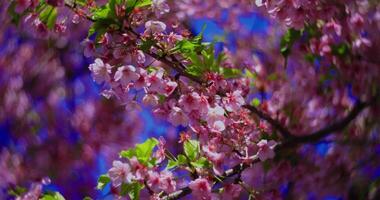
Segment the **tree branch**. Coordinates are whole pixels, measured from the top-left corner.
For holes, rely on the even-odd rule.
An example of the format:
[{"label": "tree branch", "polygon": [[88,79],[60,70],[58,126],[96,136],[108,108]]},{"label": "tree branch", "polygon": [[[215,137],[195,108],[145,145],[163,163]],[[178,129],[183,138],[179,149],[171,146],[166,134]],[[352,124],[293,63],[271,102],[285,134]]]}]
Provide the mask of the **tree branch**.
[{"label": "tree branch", "polygon": [[305,143],[310,143],[315,142],[337,131],[339,131],[343,129],[350,124],[350,122],[354,120],[361,112],[363,110],[367,107],[371,105],[371,102],[363,102],[359,101],[349,113],[347,116],[315,132],[308,135],[302,136],[294,136],[282,144],[285,146],[291,146],[296,144]]},{"label": "tree branch", "polygon": [[280,122],[272,118],[267,114],[259,110],[254,106],[246,104],[243,107],[251,111],[251,113],[253,113],[257,115],[260,118],[266,121],[270,124],[281,133],[283,137],[287,138],[291,138],[294,136],[289,132],[291,131],[287,130],[284,126],[282,126]]}]

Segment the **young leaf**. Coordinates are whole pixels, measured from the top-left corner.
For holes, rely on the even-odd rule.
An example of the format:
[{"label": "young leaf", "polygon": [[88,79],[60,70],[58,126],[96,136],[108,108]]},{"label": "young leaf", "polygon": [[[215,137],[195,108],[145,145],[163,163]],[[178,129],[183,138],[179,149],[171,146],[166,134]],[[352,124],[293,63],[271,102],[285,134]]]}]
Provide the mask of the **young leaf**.
[{"label": "young leaf", "polygon": [[210,164],[207,159],[208,158],[202,157],[197,160],[193,162],[191,162],[191,165],[197,168],[205,168],[210,166]]},{"label": "young leaf", "polygon": [[187,161],[186,157],[183,155],[181,154],[177,156],[177,159],[178,165],[186,165]]},{"label": "young leaf", "polygon": [[178,162],[173,160],[169,160],[167,165],[166,169],[170,169],[174,168],[178,166]]},{"label": "young leaf", "polygon": [[17,186],[14,188],[9,190],[8,193],[9,195],[17,197],[17,196],[21,196],[22,195],[28,191],[26,188],[18,186]]},{"label": "young leaf", "polygon": [[152,152],[154,148],[158,143],[158,140],[153,138],[147,139],[144,143],[136,145],[135,151],[136,155],[137,158],[140,162],[145,163],[150,159]]},{"label": "young leaf", "polygon": [[152,4],[152,0],[127,0],[127,8],[137,8],[146,6],[150,6]]},{"label": "young leaf", "polygon": [[242,74],[241,70],[233,68],[221,68],[222,73],[221,71],[221,73],[224,77],[225,78],[235,78],[241,75]]},{"label": "young leaf", "polygon": [[195,160],[198,155],[199,151],[199,142],[195,140],[189,140],[184,143],[184,151],[187,156],[191,161]]},{"label": "young leaf", "polygon": [[49,193],[44,195],[40,200],[65,200],[65,198],[58,192],[52,192],[54,193]]},{"label": "young leaf", "polygon": [[151,48],[155,43],[155,41],[150,39],[146,40],[143,40],[141,45],[139,45],[140,50],[144,51],[145,52],[149,52],[149,51]]},{"label": "young leaf", "polygon": [[46,5],[42,11],[39,16],[39,18],[42,22],[46,24],[49,29],[52,29],[54,26],[56,21],[57,15],[57,9],[54,7],[50,5]]},{"label": "young leaf", "polygon": [[136,155],[135,150],[133,149],[127,149],[129,150],[125,150],[121,151],[119,155],[121,156],[119,157],[131,159],[132,157]]},{"label": "young leaf", "polygon": [[255,106],[255,107],[259,106],[261,102],[260,99],[256,98],[255,98],[251,101],[251,105]]},{"label": "young leaf", "polygon": [[104,188],[111,180],[108,176],[109,175],[103,174],[105,175],[101,175],[98,179],[98,183],[96,188],[99,190],[103,190]]},{"label": "young leaf", "polygon": [[291,28],[285,33],[281,40],[280,47],[281,54],[285,57],[287,57],[290,53],[290,51],[292,47],[296,40],[300,38],[302,34],[303,33],[299,30],[298,30]]},{"label": "young leaf", "polygon": [[126,196],[128,194],[131,200],[139,200],[140,198],[140,192],[144,187],[144,185],[137,182],[135,182],[128,184],[124,183],[122,184],[121,189],[120,195],[122,196]]}]

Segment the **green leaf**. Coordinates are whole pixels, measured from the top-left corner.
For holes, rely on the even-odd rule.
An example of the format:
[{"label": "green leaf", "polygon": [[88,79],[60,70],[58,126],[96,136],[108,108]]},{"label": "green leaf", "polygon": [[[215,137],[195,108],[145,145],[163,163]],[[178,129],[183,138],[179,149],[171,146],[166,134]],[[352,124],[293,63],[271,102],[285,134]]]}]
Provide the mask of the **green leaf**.
[{"label": "green leaf", "polygon": [[99,190],[103,190],[104,188],[111,180],[108,176],[109,175],[103,174],[105,175],[101,175],[98,179],[98,183],[96,188]]},{"label": "green leaf", "polygon": [[187,163],[187,159],[184,155],[180,154],[177,156],[177,159],[178,165],[186,165]]},{"label": "green leaf", "polygon": [[152,0],[127,0],[127,8],[132,8],[130,9],[137,8],[146,6],[150,6],[152,4]]},{"label": "green leaf", "polygon": [[197,168],[205,168],[210,166],[210,164],[208,160],[206,159],[208,158],[202,157],[197,160],[193,162],[191,162],[191,165]]},{"label": "green leaf", "polygon": [[23,187],[17,186],[14,188],[9,190],[8,193],[9,195],[14,196],[20,196],[27,192],[27,189]]},{"label": "green leaf", "polygon": [[178,166],[178,162],[173,160],[169,160],[167,165],[166,168],[166,169],[170,169],[174,168]]},{"label": "green leaf", "polygon": [[338,57],[343,57],[349,54],[350,53],[350,49],[349,45],[345,43],[340,43],[342,44],[334,45],[332,47],[332,53],[335,55],[340,56]]},{"label": "green leaf", "polygon": [[225,78],[235,78],[241,76],[242,73],[241,70],[233,68],[221,68],[222,73],[221,71],[221,73],[224,77]]},{"label": "green leaf", "polygon": [[96,41],[98,41],[101,37],[102,35],[106,33],[109,28],[116,26],[118,26],[113,20],[109,19],[100,19],[98,20],[92,24],[92,25],[89,29],[88,33],[88,37],[89,37],[96,33]]},{"label": "green leaf", "polygon": [[251,102],[251,106],[252,105],[256,107],[259,106],[261,102],[260,101],[258,98],[254,98]]},{"label": "green leaf", "polygon": [[120,195],[122,196],[126,196],[128,194],[131,200],[139,200],[140,198],[140,192],[144,187],[144,185],[137,182],[135,182],[128,184],[124,183],[122,184],[121,189]]},{"label": "green leaf", "polygon": [[139,7],[150,6],[152,4],[152,0],[138,0],[138,1],[135,6],[135,7]]},{"label": "green leaf", "polygon": [[132,157],[136,155],[135,150],[133,149],[127,149],[129,150],[125,150],[121,151],[119,155],[121,156],[119,157],[131,159]]},{"label": "green leaf", "polygon": [[271,81],[275,81],[279,78],[277,74],[275,73],[271,73],[267,78],[267,80]]},{"label": "green leaf", "polygon": [[109,16],[114,17],[116,17],[116,6],[120,4],[121,4],[121,0],[109,0],[108,6],[110,10],[109,15]]},{"label": "green leaf", "polygon": [[202,68],[196,65],[191,65],[186,68],[186,72],[190,74],[198,77],[202,75],[203,73],[203,72]]},{"label": "green leaf", "polygon": [[184,143],[184,151],[187,156],[190,160],[191,161],[195,160],[199,153],[199,142],[196,140],[189,140]]},{"label": "green leaf", "polygon": [[39,18],[42,22],[46,24],[49,29],[52,29],[54,26],[56,21],[57,15],[57,8],[54,7],[50,5],[45,5],[41,13],[39,14]]},{"label": "green leaf", "polygon": [[307,61],[313,64],[315,61],[316,60],[318,59],[318,56],[311,53],[307,53],[304,57],[306,61]]},{"label": "green leaf", "polygon": [[112,13],[112,9],[111,11],[110,5],[108,2],[107,4],[93,10],[92,9],[92,13],[93,19],[97,21],[97,20],[104,19],[111,19],[116,16],[113,14]]},{"label": "green leaf", "polygon": [[145,141],[145,142],[141,144],[137,144],[135,148],[135,151],[137,159],[142,163],[146,163],[150,158],[154,148],[158,143],[158,140],[153,138],[151,138]]},{"label": "green leaf", "polygon": [[42,200],[65,200],[65,198],[58,192],[52,192],[54,193],[50,193],[46,194],[41,198],[39,199]]},{"label": "green leaf", "polygon": [[141,45],[139,45],[139,49],[145,52],[149,52],[149,51],[153,45],[154,45],[156,41],[154,40],[149,39],[147,40],[143,40]]},{"label": "green leaf", "polygon": [[293,28],[292,28],[288,30],[283,36],[280,43],[280,48],[281,54],[285,57],[287,57],[290,53],[292,47],[296,40],[298,40],[301,36],[302,35],[302,31],[301,30],[297,30]]},{"label": "green leaf", "polygon": [[54,28],[56,22],[57,16],[57,10],[55,7],[49,16],[46,23],[47,27],[50,29]]}]

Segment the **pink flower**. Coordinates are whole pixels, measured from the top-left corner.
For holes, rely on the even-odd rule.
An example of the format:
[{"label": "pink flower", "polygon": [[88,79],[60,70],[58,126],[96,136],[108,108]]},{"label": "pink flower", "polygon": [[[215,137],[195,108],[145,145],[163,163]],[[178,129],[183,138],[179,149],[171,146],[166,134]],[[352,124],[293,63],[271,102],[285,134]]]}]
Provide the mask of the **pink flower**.
[{"label": "pink flower", "polygon": [[165,146],[166,142],[164,138],[162,137],[160,137],[159,140],[158,148],[154,155],[154,156],[157,160],[157,163],[160,163],[166,158],[165,149],[166,151]]},{"label": "pink flower", "polygon": [[274,147],[275,147],[277,143],[276,142],[272,140],[268,141],[264,139],[265,140],[261,140],[257,145],[259,148],[258,152],[258,156],[261,161],[265,161],[265,160],[274,158],[275,154],[274,151]]},{"label": "pink flower", "polygon": [[148,177],[148,172],[149,172],[145,166],[141,164],[135,156],[130,159],[129,160],[131,168],[134,173],[134,177],[133,175],[134,180],[140,181],[144,180],[147,175]]},{"label": "pink flower", "polygon": [[232,93],[228,93],[227,92],[226,97],[223,98],[223,102],[227,111],[231,112],[239,110],[242,105],[244,105],[245,101],[243,97],[241,95],[241,91],[239,90],[237,90]]},{"label": "pink flower", "polygon": [[157,190],[160,183],[160,178],[159,180],[160,176],[159,173],[158,173],[154,171],[148,171],[147,180],[147,184],[151,189],[156,190]]},{"label": "pink flower", "polygon": [[337,36],[341,36],[342,32],[342,26],[334,21],[333,21],[326,23],[323,29],[324,33],[327,34],[336,34]]},{"label": "pink flower", "polygon": [[122,66],[118,68],[117,72],[116,72],[114,77],[115,81],[120,81],[123,86],[125,86],[129,84],[130,82],[135,81],[139,79],[139,75],[140,74],[136,73],[136,69],[135,67],[131,65],[126,65],[128,66]]},{"label": "pink flower", "polygon": [[171,123],[175,126],[181,125],[183,126],[187,126],[189,122],[189,118],[188,117],[181,109],[182,108],[177,107],[173,107],[169,115],[168,120]]},{"label": "pink flower", "polygon": [[198,93],[194,92],[193,92],[186,95],[181,95],[180,100],[179,98],[179,103],[183,108],[186,112],[190,112],[192,110],[197,110],[200,101],[200,97]]},{"label": "pink flower", "polygon": [[167,3],[166,4],[166,0],[153,0],[152,2],[152,6],[155,13],[156,17],[159,17],[164,14],[169,12],[170,10],[170,9]]},{"label": "pink flower", "polygon": [[87,39],[86,39],[82,42],[81,43],[81,44],[84,48],[84,56],[86,57],[90,57],[94,55],[95,51],[95,45],[91,40]]},{"label": "pink flower", "polygon": [[173,175],[170,171],[165,170],[160,173],[159,182],[159,188],[164,191],[168,193],[174,192],[176,189],[176,182]]},{"label": "pink flower", "polygon": [[119,59],[125,58],[128,57],[128,50],[126,48],[122,47],[115,47],[113,50],[112,54],[114,58]]},{"label": "pink flower", "polygon": [[363,17],[358,13],[354,13],[350,19],[350,24],[354,30],[359,30],[363,28],[365,22]]},{"label": "pink flower", "polygon": [[125,104],[125,108],[127,112],[138,112],[142,110],[142,109],[138,102],[134,101],[130,101]]},{"label": "pink flower", "polygon": [[135,81],[134,86],[137,89],[141,89],[146,85],[147,75],[148,77],[146,70],[142,69],[143,68],[138,68],[139,70],[138,75],[139,73],[139,79]]},{"label": "pink flower", "polygon": [[366,38],[362,37],[360,37],[356,39],[353,43],[353,47],[357,48],[366,47],[370,47],[372,44],[370,40]]},{"label": "pink flower", "polygon": [[204,145],[202,149],[205,155],[213,164],[213,168],[214,172],[218,175],[222,175],[223,173],[223,163],[225,155],[222,153],[220,153],[216,152],[216,147],[213,145]]},{"label": "pink flower", "polygon": [[161,69],[160,69],[156,71],[151,73],[148,77],[148,84],[150,91],[155,92],[161,92],[164,86],[164,82],[163,77],[164,71]]},{"label": "pink flower", "polygon": [[62,22],[57,22],[54,26],[54,32],[60,34],[64,33],[66,31],[67,27],[65,24],[65,20],[60,21]]},{"label": "pink flower", "polygon": [[209,107],[206,119],[209,128],[213,131],[220,132],[224,130],[225,130],[225,123],[224,125],[225,119],[224,114],[225,112],[223,108],[218,105],[217,105],[213,108]]},{"label": "pink flower", "polygon": [[158,97],[156,95],[152,94],[146,94],[143,98],[142,103],[143,101],[143,104],[147,106],[151,106],[153,107],[157,105],[158,105],[159,101]]},{"label": "pink flower", "polygon": [[178,85],[177,82],[173,81],[167,81],[164,86],[163,91],[164,89],[163,93],[166,97],[167,96],[171,95]]},{"label": "pink flower", "polygon": [[208,113],[209,104],[208,99],[208,97],[202,94],[201,93],[199,101],[199,105],[198,108],[201,115],[204,115]]},{"label": "pink flower", "polygon": [[126,182],[126,183],[131,181],[132,177],[133,177],[131,171],[129,164],[121,162],[122,161],[115,161],[113,162],[113,166],[108,172],[108,174],[112,182],[112,185],[115,187],[119,187],[122,183]]},{"label": "pink flower", "polygon": [[239,197],[242,189],[240,185],[234,184],[228,184],[224,186],[224,193],[223,195],[225,199],[235,199]]},{"label": "pink flower", "polygon": [[224,89],[227,85],[227,81],[224,78],[224,77],[218,74],[214,73],[207,73],[206,76],[207,80],[211,87],[210,86],[211,91],[216,92],[220,87],[220,89]]},{"label": "pink flower", "polygon": [[154,21],[150,20],[145,23],[145,34],[149,34],[160,33],[164,32],[166,28],[166,24],[162,23],[164,22],[158,21]]},{"label": "pink flower", "polygon": [[189,188],[191,189],[193,193],[197,198],[198,199],[207,200],[211,199],[211,188],[210,184],[208,180],[204,178],[199,178],[195,180],[190,182],[189,184]]},{"label": "pink flower", "polygon": [[102,60],[98,58],[97,58],[93,64],[90,64],[89,68],[92,73],[93,78],[96,82],[100,84],[104,82],[105,80],[106,82],[110,81],[110,75],[112,67],[108,64],[104,64]]},{"label": "pink flower", "polygon": [[140,50],[138,50],[137,53],[137,63],[141,65],[145,63],[146,59],[144,52]]},{"label": "pink flower", "polygon": [[260,7],[264,5],[263,0],[255,0],[255,3],[257,7]]},{"label": "pink flower", "polygon": [[42,37],[40,38],[47,37],[49,32],[48,33],[48,29],[46,25],[45,23],[44,25],[44,23],[39,20],[41,19],[35,19],[33,24],[35,28],[35,33],[37,37]]}]

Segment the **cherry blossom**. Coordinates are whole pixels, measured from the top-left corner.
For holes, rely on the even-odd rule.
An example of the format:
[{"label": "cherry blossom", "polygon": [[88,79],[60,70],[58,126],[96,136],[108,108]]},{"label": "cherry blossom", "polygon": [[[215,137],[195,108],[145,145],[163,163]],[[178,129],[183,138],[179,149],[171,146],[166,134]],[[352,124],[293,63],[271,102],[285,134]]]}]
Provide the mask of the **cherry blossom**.
[{"label": "cherry blossom", "polygon": [[274,158],[275,155],[274,150],[275,145],[276,147],[276,142],[272,140],[268,141],[264,139],[258,142],[257,145],[259,148],[258,153],[258,157],[259,157],[261,161],[265,161],[265,160]]},{"label": "cherry blossom", "polygon": [[181,125],[183,126],[187,126],[189,122],[189,120],[188,116],[184,113],[182,109],[178,107],[173,107],[169,115],[168,121],[172,123],[175,126]]},{"label": "cherry blossom", "polygon": [[206,119],[208,126],[212,131],[220,132],[224,130],[225,130],[225,115],[224,117],[225,111],[221,106],[217,105],[214,107],[209,107],[209,108]]},{"label": "cherry blossom", "polygon": [[112,67],[108,64],[107,63],[105,64],[100,58],[96,59],[94,63],[89,66],[90,71],[92,72],[93,78],[97,83],[101,83],[110,81],[110,75]]},{"label": "cherry blossom", "polygon": [[150,20],[145,23],[145,30],[146,28],[145,33],[147,34],[160,33],[164,32],[166,28],[166,24],[162,23],[164,22],[158,21],[154,21]]},{"label": "cherry blossom", "polygon": [[124,86],[126,86],[131,82],[135,81],[139,79],[139,75],[140,74],[136,73],[136,69],[135,67],[131,65],[126,65],[128,66],[122,66],[118,68],[116,74],[115,72],[114,80],[116,81],[120,81],[120,83]]},{"label": "cherry blossom", "polygon": [[113,166],[108,172],[108,174],[111,179],[113,186],[118,187],[123,183],[127,183],[130,182],[133,177],[133,176],[131,172],[131,168],[129,164],[128,163],[124,163],[120,161],[115,161],[113,162]]},{"label": "cherry blossom", "polygon": [[153,0],[152,2],[152,6],[155,13],[157,17],[159,17],[164,14],[169,12],[170,10],[169,6],[166,2],[166,0]]},{"label": "cherry blossom", "polygon": [[198,198],[196,199],[205,200],[211,199],[211,186],[208,180],[204,178],[199,178],[195,180],[190,182],[189,184],[189,188],[194,192],[194,195]]}]

